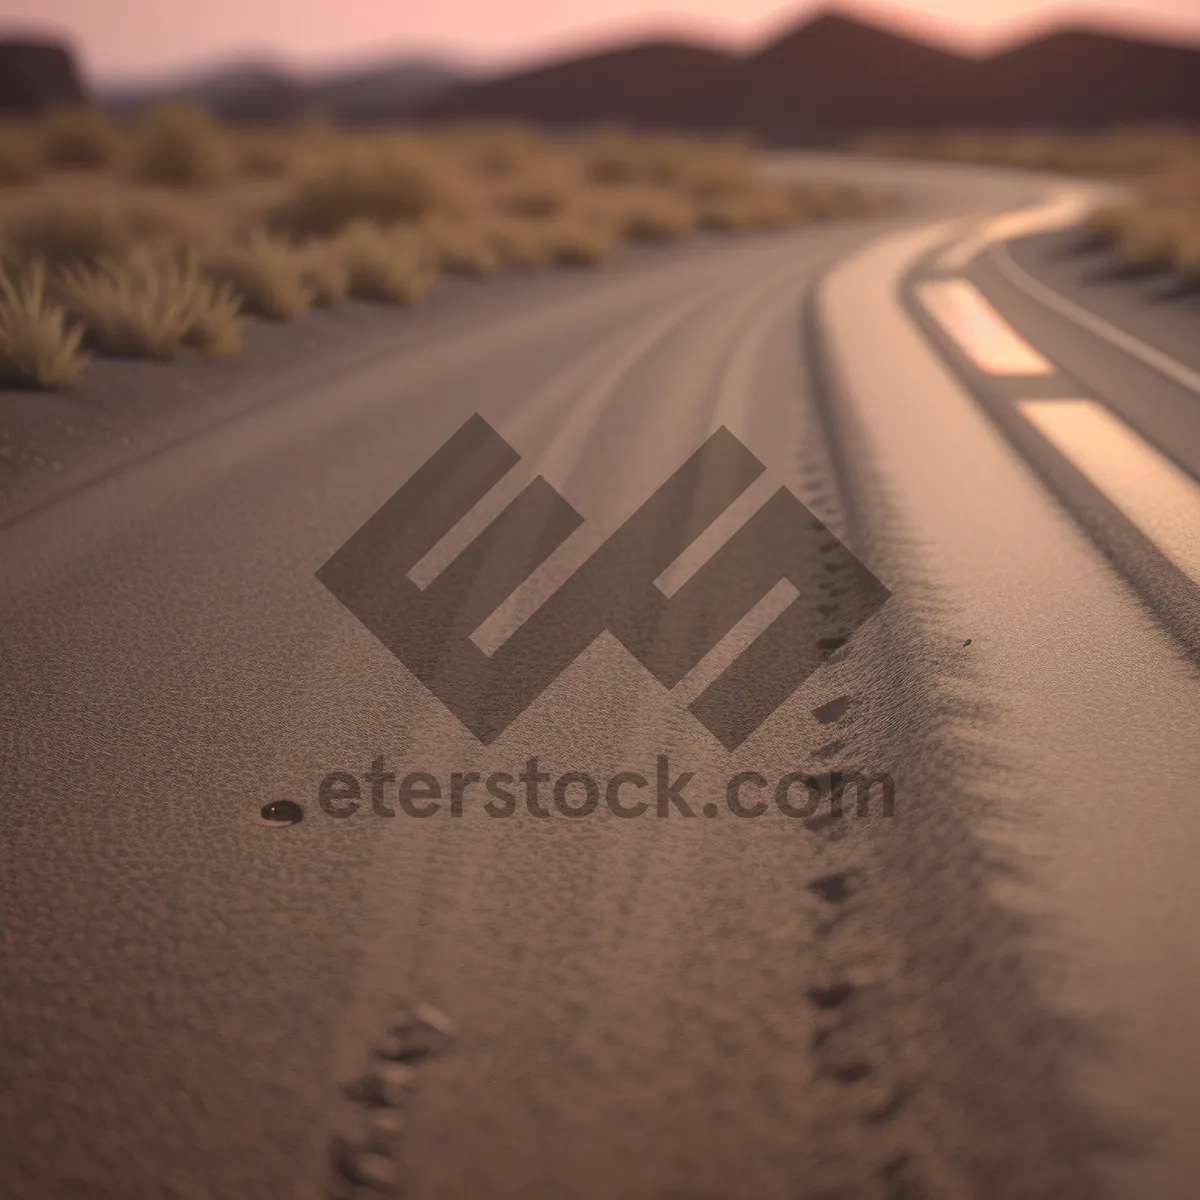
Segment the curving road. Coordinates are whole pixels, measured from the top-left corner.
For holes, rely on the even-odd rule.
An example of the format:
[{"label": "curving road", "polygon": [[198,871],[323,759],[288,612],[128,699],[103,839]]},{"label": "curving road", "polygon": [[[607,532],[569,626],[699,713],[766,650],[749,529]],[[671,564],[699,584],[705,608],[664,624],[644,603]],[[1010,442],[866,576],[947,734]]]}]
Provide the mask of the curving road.
[{"label": "curving road", "polygon": [[[0,787],[0,1136],[3,1197],[217,1200],[403,1195],[419,1198],[1156,1198],[1185,1200],[1199,1171],[1200,1039],[1192,1013],[1200,973],[1193,849],[1200,844],[1197,633],[1186,382],[1014,286],[1002,254],[1066,288],[1029,248],[1091,189],[1028,175],[909,164],[780,158],[771,169],[858,174],[904,194],[899,215],[637,256],[594,275],[508,281],[411,315],[392,348],[170,437],[156,451],[77,479],[0,529]],[[454,593],[483,650],[496,652],[717,428],[730,431],[765,468],[659,583],[672,596],[782,486],[798,496],[892,593],[889,600],[732,751],[687,710],[794,596],[775,590],[670,689],[606,632],[484,745],[315,577],[325,564],[474,413],[500,433],[521,460],[413,569],[427,588],[538,475],[583,519],[556,550],[520,533],[479,553]],[[751,819],[730,811],[728,779],[840,772],[890,775],[895,814],[790,817],[775,803]],[[980,370],[954,321],[939,321],[921,284],[965,280],[1048,366],[1035,376]],[[584,819],[554,811],[554,778],[640,774],[659,802],[661,769],[685,799],[625,820],[602,804]],[[410,1069],[376,1071],[398,1003],[425,1004],[454,1022],[456,1036]],[[537,757],[548,815],[489,816],[479,783],[454,813],[452,775],[520,774]],[[430,817],[406,815],[389,775],[431,774],[445,794]],[[324,778],[357,776],[358,810],[336,818],[318,803]],[[670,519],[701,526],[715,476],[705,476]],[[1097,411],[1125,413],[1117,444],[1087,441]],[[849,619],[853,590],[825,586],[829,620]],[[298,824],[264,823],[262,805],[299,802]],[[345,779],[325,787],[327,809],[355,805]],[[432,646],[429,672],[449,674],[450,650]],[[475,466],[446,475],[445,488],[471,487]],[[1055,400],[1092,400],[1093,410],[1035,408]],[[1121,365],[1088,375],[1099,353]],[[647,656],[670,639],[651,627]]]}]

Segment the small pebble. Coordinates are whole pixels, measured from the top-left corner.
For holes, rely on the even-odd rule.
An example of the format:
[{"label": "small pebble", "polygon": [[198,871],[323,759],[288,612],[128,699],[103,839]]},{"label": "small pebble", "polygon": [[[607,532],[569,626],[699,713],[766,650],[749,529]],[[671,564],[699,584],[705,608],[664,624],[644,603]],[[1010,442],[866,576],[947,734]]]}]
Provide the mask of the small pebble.
[{"label": "small pebble", "polygon": [[405,1063],[387,1062],[380,1065],[369,1077],[367,1083],[367,1090],[374,1100],[380,1104],[395,1107],[403,1105],[418,1082],[418,1075],[415,1068]]},{"label": "small pebble", "polygon": [[392,1158],[377,1151],[366,1151],[360,1150],[347,1155],[343,1162],[343,1172],[355,1183],[378,1190],[390,1188],[399,1182],[400,1176],[399,1164]]}]

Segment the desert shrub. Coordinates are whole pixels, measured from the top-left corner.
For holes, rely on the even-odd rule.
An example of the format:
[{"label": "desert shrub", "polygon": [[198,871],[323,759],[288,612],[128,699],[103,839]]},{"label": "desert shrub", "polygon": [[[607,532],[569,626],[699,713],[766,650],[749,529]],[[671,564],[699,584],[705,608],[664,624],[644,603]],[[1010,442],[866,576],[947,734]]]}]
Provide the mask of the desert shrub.
[{"label": "desert shrub", "polygon": [[528,127],[506,122],[493,122],[458,126],[445,132],[444,137],[448,151],[469,170],[488,179],[504,179],[529,166],[547,153],[547,149],[535,132]]},{"label": "desert shrub", "polygon": [[406,139],[389,146],[347,149],[333,156],[324,165],[296,182],[282,202],[267,217],[272,228],[297,237],[329,236],[361,220],[384,226],[402,222],[416,222],[436,211],[452,211],[463,203],[462,195],[446,165],[420,144]]},{"label": "desert shrub", "polygon": [[778,228],[792,223],[797,219],[794,206],[783,189],[760,186],[739,191],[717,194],[699,201],[698,221],[701,227],[709,230],[725,232],[761,228]]},{"label": "desert shrub", "polygon": [[350,287],[349,269],[335,241],[321,239],[308,242],[299,250],[302,281],[312,297],[312,303],[319,307],[326,307],[341,301],[349,295]]},{"label": "desert shrub", "polygon": [[231,172],[235,162],[229,134],[201,108],[179,103],[164,103],[157,106],[147,115],[135,141],[133,152],[134,175],[143,182],[179,187],[201,186],[223,181]]},{"label": "desert shrub", "polygon": [[534,267],[547,263],[551,257],[551,249],[541,223],[499,216],[487,219],[483,226],[484,234],[501,264],[513,267]]},{"label": "desert shrub", "polygon": [[31,183],[40,175],[44,165],[38,141],[27,126],[13,122],[4,122],[0,127],[0,186]]},{"label": "desert shrub", "polygon": [[1171,266],[1175,258],[1177,245],[1187,234],[1194,220],[1191,214],[1180,209],[1141,208],[1117,236],[1116,243],[1119,253],[1131,266],[1148,270],[1161,270]]},{"label": "desert shrub", "polygon": [[620,236],[634,241],[662,241],[680,238],[694,231],[698,220],[698,212],[694,203],[670,190],[649,185],[636,185],[632,187],[613,188],[587,207],[597,220],[611,225]]},{"label": "desert shrub", "polygon": [[500,258],[488,234],[484,222],[478,219],[466,221],[449,218],[434,213],[420,224],[420,229],[432,262],[442,271],[453,274],[479,275],[492,274],[500,265]]},{"label": "desert shrub", "polygon": [[616,248],[617,238],[614,231],[604,225],[579,219],[566,218],[546,223],[544,234],[549,255],[552,261],[562,265],[575,266],[595,265],[609,258]]},{"label": "desert shrub", "polygon": [[746,189],[755,182],[753,159],[746,144],[729,140],[703,141],[678,137],[641,137],[611,130],[600,133],[583,147],[584,171],[587,178],[597,184],[647,183],[678,190],[691,197],[702,198]]},{"label": "desert shrub", "polygon": [[102,260],[92,267],[73,265],[60,269],[56,285],[65,307],[85,325],[87,343],[100,352],[113,355],[170,359],[191,346],[213,357],[234,354],[240,349],[242,321],[238,297],[228,285],[219,284],[204,276],[194,256],[159,252],[144,247],[124,258]]},{"label": "desert shrub", "polygon": [[56,388],[71,384],[88,361],[87,355],[79,352],[84,329],[68,323],[66,311],[47,298],[45,264],[36,261],[18,278],[0,267],[0,381],[10,385],[43,388]]},{"label": "desert shrub", "polygon": [[235,153],[239,172],[245,175],[262,178],[282,178],[294,174],[303,160],[305,147],[299,136],[280,133],[248,133],[241,136],[237,141]]},{"label": "desert shrub", "polygon": [[1200,211],[1190,225],[1177,239],[1173,249],[1171,267],[1188,285],[1200,285]]},{"label": "desert shrub", "polygon": [[816,179],[781,183],[780,189],[797,219],[805,220],[876,214],[895,203],[884,191],[851,184]]},{"label": "desert shrub", "polygon": [[350,295],[360,299],[407,304],[419,300],[429,288],[436,274],[428,259],[426,247],[419,233],[411,229],[397,228],[385,229],[366,221],[358,221],[345,228],[331,244],[346,270]]},{"label": "desert shrub", "polygon": [[106,168],[115,165],[121,158],[124,148],[122,133],[107,115],[95,109],[82,107],[58,107],[46,114],[40,125],[42,153],[45,161],[54,166],[88,168]]},{"label": "desert shrub", "polygon": [[275,320],[289,319],[307,310],[312,305],[313,295],[306,281],[304,255],[287,242],[257,230],[245,238],[232,240],[207,254],[203,264],[204,275],[222,285],[226,285],[239,297],[243,310],[253,315]]},{"label": "desert shrub", "polygon": [[1138,209],[1134,203],[1103,204],[1090,211],[1085,220],[1085,227],[1104,241],[1114,242],[1121,234],[1135,220]]},{"label": "desert shrub", "polygon": [[544,164],[521,173],[504,183],[494,194],[494,205],[501,214],[524,218],[559,218],[570,209],[579,196],[579,185],[561,165],[553,166]]},{"label": "desert shrub", "polygon": [[100,258],[121,256],[137,245],[199,246],[216,236],[216,228],[194,212],[165,197],[146,197],[131,199],[112,199],[101,201],[55,201],[22,212],[5,224],[2,234],[9,256],[22,261],[45,260],[51,267],[71,263],[93,264]]},{"label": "desert shrub", "polygon": [[11,255],[21,261],[43,260],[52,266],[74,263],[92,264],[101,257],[114,257],[125,253],[132,246],[133,232],[116,207],[110,204],[58,201],[22,213],[7,223],[4,231],[6,244]]}]

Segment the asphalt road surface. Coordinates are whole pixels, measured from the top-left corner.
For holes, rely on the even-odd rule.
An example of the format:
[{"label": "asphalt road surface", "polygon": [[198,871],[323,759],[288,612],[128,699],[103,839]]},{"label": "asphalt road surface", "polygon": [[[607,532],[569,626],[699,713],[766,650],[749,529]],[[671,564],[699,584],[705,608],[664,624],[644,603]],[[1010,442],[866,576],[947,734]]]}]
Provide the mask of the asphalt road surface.
[{"label": "asphalt road surface", "polygon": [[[1067,236],[1047,232],[1090,188],[1018,173],[815,159],[804,168],[885,180],[907,198],[898,214],[647,255],[595,274],[497,282],[471,300],[414,313],[395,349],[320,376],[39,502],[0,530],[0,787],[0,1195],[24,1200],[325,1200],[329,1197],[738,1199],[1191,1198],[1200,1174],[1200,963],[1198,659],[1200,392],[1188,336],[1128,298],[1094,299]],[[821,521],[810,586],[775,587],[736,622],[702,595],[692,624],[730,634],[696,662],[662,614],[621,626],[622,572],[586,576],[610,627],[482,741],[434,694],[477,648],[502,657],[585,562],[722,427],[762,466],[731,457],[685,476],[651,548],[662,592],[675,598],[782,487]],[[408,548],[412,579],[459,614],[411,672],[330,590],[326,563],[477,413],[516,453],[494,488],[480,457],[423,475],[407,499],[432,521],[452,494],[483,499]],[[840,541],[891,594],[872,616],[821,645],[820,667],[729,749],[690,709],[796,598],[816,638],[860,619]],[[894,803],[788,813],[773,800],[778,779],[890,776]],[[346,573],[387,616],[388,537]],[[598,780],[597,810],[572,818],[555,807],[555,779]],[[743,695],[764,705],[798,641],[765,655]],[[473,782],[453,801],[454,775],[512,775],[513,812]],[[508,504],[539,496],[532,519],[472,546]],[[605,786],[626,771],[621,800],[649,804],[636,819],[612,811]],[[537,758],[542,817],[515,780]],[[743,807],[767,799],[757,817],[733,812],[726,783],[741,773]],[[298,823],[264,822],[263,805],[298,803]],[[528,655],[550,654],[562,625],[547,622]],[[559,788],[562,808],[587,806],[586,782]],[[408,1060],[405,1039],[423,1036],[434,1052]]]}]

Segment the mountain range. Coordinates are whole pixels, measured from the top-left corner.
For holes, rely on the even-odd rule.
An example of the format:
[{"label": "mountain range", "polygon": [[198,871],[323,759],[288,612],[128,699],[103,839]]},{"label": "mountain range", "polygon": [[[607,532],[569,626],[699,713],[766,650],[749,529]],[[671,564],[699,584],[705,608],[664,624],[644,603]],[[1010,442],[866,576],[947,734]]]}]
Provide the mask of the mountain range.
[{"label": "mountain range", "polygon": [[230,119],[279,120],[318,110],[345,121],[513,117],[551,125],[622,121],[639,125],[704,130],[747,130],[774,144],[832,141],[861,130],[1031,126],[1096,127],[1118,122],[1200,122],[1200,45],[1175,44],[1086,28],[1059,29],[983,58],[969,57],[832,10],[812,17],[747,54],[693,42],[662,40],[641,41],[481,79],[445,62],[406,60],[306,79],[269,64],[245,63],[167,88],[108,94],[105,102],[127,109],[168,93],[198,100]]}]

